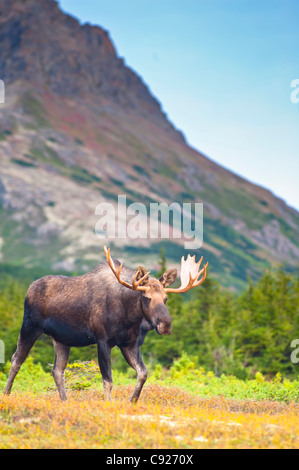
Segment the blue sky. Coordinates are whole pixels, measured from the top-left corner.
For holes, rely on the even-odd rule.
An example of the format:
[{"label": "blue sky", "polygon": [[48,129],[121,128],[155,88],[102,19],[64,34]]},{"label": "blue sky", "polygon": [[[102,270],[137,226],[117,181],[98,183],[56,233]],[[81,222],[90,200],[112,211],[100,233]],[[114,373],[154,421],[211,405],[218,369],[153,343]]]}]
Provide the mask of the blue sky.
[{"label": "blue sky", "polygon": [[189,144],[217,162],[246,178],[269,189],[292,206],[299,210],[299,103],[292,103],[290,97],[293,90],[290,85],[293,79],[299,79],[299,0],[185,0],[83,0],[59,0],[60,7],[84,23],[98,24],[108,31],[119,56],[125,58],[125,63],[139,74],[159,101],[171,122],[183,132]]}]

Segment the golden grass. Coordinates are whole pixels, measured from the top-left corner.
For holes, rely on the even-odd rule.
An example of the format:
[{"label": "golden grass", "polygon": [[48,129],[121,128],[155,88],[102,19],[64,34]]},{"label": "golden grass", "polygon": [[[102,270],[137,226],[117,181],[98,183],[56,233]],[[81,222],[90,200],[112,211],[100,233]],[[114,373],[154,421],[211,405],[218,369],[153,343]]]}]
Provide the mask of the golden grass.
[{"label": "golden grass", "polygon": [[210,399],[197,397],[177,388],[147,384],[137,405],[128,402],[133,386],[115,387],[112,403],[105,402],[102,392],[94,390],[70,392],[68,402],[60,402],[56,392],[36,394],[17,392],[8,397],[0,395],[0,448],[92,448],[123,449],[142,448],[146,449],[207,448],[299,448],[299,404],[285,404],[277,402],[226,399],[217,397]]}]

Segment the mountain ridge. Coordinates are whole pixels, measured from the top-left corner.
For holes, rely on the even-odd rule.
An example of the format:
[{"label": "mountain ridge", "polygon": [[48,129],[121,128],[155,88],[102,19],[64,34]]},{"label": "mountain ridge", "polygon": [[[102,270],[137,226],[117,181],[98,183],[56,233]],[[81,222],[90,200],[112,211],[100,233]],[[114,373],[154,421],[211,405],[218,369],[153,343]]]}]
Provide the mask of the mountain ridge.
[{"label": "mountain ridge", "polygon": [[[2,221],[0,234],[2,262],[16,265],[45,266],[49,269],[87,270],[102,258],[102,241],[95,236],[94,229],[97,219],[94,208],[104,200],[116,205],[118,194],[126,194],[128,203],[140,201],[147,205],[151,202],[204,202],[204,245],[199,251],[210,261],[210,270],[225,285],[239,288],[249,275],[256,279],[266,267],[274,263],[285,263],[288,269],[296,269],[299,261],[298,233],[299,229],[299,213],[267,189],[253,183],[225,168],[187,144],[183,135],[167,119],[158,100],[152,96],[140,77],[119,58],[107,32],[98,26],[82,25],[74,18],[62,12],[54,0],[0,0],[0,78],[4,79],[6,87],[6,103],[0,106],[0,209]],[[182,239],[168,241],[143,239],[135,240],[111,240],[115,253],[133,264],[143,260],[151,267],[157,267],[157,256],[162,245],[171,264],[178,264],[181,255],[185,253]],[[3,9],[8,3],[11,7],[8,12]]]},{"label": "mountain ridge", "polygon": [[[0,19],[1,30],[5,30],[0,37],[6,55],[0,64],[3,81],[14,82],[21,77],[26,80],[32,80],[38,84],[44,85],[54,93],[67,97],[71,97],[84,94],[103,95],[121,105],[132,107],[141,111],[143,106],[148,118],[152,115],[163,124],[168,123],[157,99],[152,96],[142,79],[130,68],[124,64],[124,60],[116,55],[116,51],[107,31],[98,26],[94,26],[87,23],[80,24],[78,20],[70,15],[62,12],[54,0],[32,0],[22,1],[8,0],[11,8],[7,18]],[[39,34],[39,22],[46,22],[48,27],[43,29],[43,35]],[[59,34],[52,35],[52,23],[59,30]],[[105,78],[100,72],[105,69]],[[34,60],[30,60],[33,55]]]}]

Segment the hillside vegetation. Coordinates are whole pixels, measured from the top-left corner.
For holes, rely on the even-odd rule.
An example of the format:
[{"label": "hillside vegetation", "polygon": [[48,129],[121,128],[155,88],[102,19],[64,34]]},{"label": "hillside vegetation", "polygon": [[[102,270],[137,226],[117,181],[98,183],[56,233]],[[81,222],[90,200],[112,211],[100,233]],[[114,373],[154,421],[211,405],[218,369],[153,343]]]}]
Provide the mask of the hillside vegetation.
[{"label": "hillside vegetation", "polygon": [[[290,274],[280,269],[267,271],[256,284],[249,280],[247,288],[237,295],[221,288],[218,283],[209,277],[200,288],[194,289],[187,295],[169,294],[167,306],[173,320],[172,327],[172,335],[165,337],[159,336],[153,331],[149,332],[142,348],[143,358],[151,371],[157,366],[170,368],[174,360],[186,353],[192,357],[197,367],[202,367],[207,371],[211,371],[217,376],[234,374],[239,379],[254,378],[257,371],[268,377],[274,377],[279,372],[283,377],[298,378],[298,365],[290,361],[292,350],[291,341],[299,337],[299,274]],[[0,326],[1,338],[5,344],[5,356],[8,361],[14,351],[22,322],[24,297],[30,281],[28,277],[26,282],[3,274],[0,283]],[[40,362],[44,370],[49,370],[48,364],[53,362],[53,352],[52,339],[42,335],[33,348],[31,354],[35,362]],[[86,361],[95,360],[97,355],[95,346],[83,348],[72,348],[70,362],[77,360]],[[118,349],[113,348],[113,367],[124,372],[127,366]]]}]

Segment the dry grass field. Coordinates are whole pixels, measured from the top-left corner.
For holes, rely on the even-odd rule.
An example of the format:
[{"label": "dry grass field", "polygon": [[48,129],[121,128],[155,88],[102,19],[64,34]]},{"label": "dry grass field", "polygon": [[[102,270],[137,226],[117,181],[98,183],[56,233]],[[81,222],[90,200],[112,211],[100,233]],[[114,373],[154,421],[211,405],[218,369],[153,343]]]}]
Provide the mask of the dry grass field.
[{"label": "dry grass field", "polygon": [[128,399],[133,389],[132,385],[116,386],[113,393],[113,402],[105,402],[102,391],[94,389],[74,391],[69,391],[69,398],[67,402],[60,402],[57,393],[53,391],[39,393],[15,391],[10,397],[0,395],[0,448],[5,449],[50,449],[88,448],[103,449],[163,449],[234,448],[299,448],[299,404],[264,400],[239,400],[221,397],[208,398],[194,395],[181,388],[151,384],[145,386],[139,402],[135,405],[129,404]]}]

